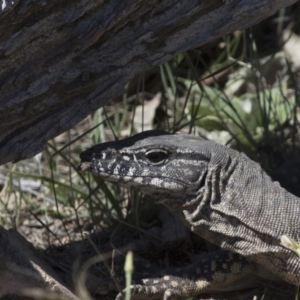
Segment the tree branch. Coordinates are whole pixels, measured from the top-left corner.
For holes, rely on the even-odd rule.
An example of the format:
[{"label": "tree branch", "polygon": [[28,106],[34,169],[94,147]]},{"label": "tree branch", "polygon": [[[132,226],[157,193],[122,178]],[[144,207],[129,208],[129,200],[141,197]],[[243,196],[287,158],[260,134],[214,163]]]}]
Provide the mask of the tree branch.
[{"label": "tree branch", "polygon": [[236,30],[248,27],[274,13],[282,7],[293,4],[297,0],[233,0],[229,1],[215,0],[206,1],[184,0],[180,1],[170,0],[128,0],[124,1],[112,0],[108,1],[98,0],[1,0],[0,12],[0,164],[10,161],[15,161],[33,156],[44,148],[47,141],[73,126],[92,112],[123,93],[125,83],[138,73],[152,68],[171,59],[176,53],[195,47]]}]

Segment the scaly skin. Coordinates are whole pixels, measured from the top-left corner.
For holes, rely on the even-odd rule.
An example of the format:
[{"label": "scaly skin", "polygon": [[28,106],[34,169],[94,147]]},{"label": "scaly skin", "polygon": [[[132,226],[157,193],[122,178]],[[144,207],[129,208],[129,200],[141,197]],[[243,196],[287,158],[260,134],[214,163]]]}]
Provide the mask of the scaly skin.
[{"label": "scaly skin", "polygon": [[[265,278],[280,278],[294,285],[300,285],[300,258],[280,244],[280,236],[287,235],[295,240],[299,237],[300,225],[300,199],[289,193],[267,175],[260,166],[241,153],[234,150],[207,140],[189,135],[176,135],[167,133],[163,131],[148,131],[120,141],[110,142],[97,145],[82,153],[80,157],[82,161],[81,167],[82,171],[90,171],[108,181],[136,188],[147,194],[152,195],[158,202],[163,204],[189,228],[202,237],[228,251],[236,253],[232,263],[236,262],[239,266],[238,277],[233,280],[232,269],[230,265],[223,273],[224,285],[217,281],[215,276],[210,277],[209,291],[219,291],[239,289],[244,287],[234,282],[243,282],[244,276],[251,274]],[[192,292],[188,295],[184,291],[184,285],[170,292],[170,286],[165,285],[164,298],[171,298],[175,295],[187,296],[196,295]],[[197,286],[197,280],[193,277],[194,285],[192,289],[198,293],[207,292],[207,289]],[[156,284],[161,287],[163,279]],[[206,274],[201,273],[199,279]]]}]

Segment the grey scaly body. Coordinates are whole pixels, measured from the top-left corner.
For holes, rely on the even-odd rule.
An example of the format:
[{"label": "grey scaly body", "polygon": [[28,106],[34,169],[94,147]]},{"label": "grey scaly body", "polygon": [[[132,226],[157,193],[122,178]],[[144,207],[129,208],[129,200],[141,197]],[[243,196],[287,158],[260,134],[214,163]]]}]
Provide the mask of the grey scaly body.
[{"label": "grey scaly body", "polygon": [[[243,278],[251,275],[267,278],[280,278],[294,285],[300,285],[300,258],[280,244],[280,237],[285,234],[297,241],[300,231],[300,199],[289,193],[267,175],[260,166],[241,153],[213,142],[189,135],[175,135],[160,131],[148,131],[120,141],[104,143],[93,147],[81,154],[81,170],[90,171],[108,181],[135,187],[145,193],[153,196],[158,202],[163,204],[189,228],[202,237],[226,250],[240,255],[232,258],[230,254],[222,253],[226,258],[222,262],[224,267],[218,276],[213,276],[214,270],[211,269],[211,279],[205,279],[205,271],[194,272],[198,277],[192,276],[195,283],[194,293],[183,293],[184,287],[173,287],[164,280],[156,282],[158,287],[165,282],[165,290],[158,293],[166,298],[177,295],[186,297],[205,292],[222,290],[234,290],[243,288]],[[221,254],[216,254],[209,259],[217,259]],[[204,288],[200,283],[205,281],[209,282]],[[148,293],[141,291],[136,294]],[[155,286],[151,280],[151,287]]]}]

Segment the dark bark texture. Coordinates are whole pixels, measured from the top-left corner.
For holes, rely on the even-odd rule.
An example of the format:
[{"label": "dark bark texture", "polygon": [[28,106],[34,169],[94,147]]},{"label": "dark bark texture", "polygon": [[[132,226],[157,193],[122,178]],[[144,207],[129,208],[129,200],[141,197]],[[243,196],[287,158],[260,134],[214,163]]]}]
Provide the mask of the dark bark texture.
[{"label": "dark bark texture", "polygon": [[172,58],[176,53],[198,46],[235,30],[248,27],[274,13],[280,8],[293,4],[296,0],[214,0],[206,1],[184,0],[178,1],[170,0],[22,0],[0,0],[0,164],[10,161],[17,161],[34,155],[44,148],[48,140],[70,128],[96,109],[106,104],[109,100],[122,94],[124,90],[124,84],[139,72],[146,71]]}]

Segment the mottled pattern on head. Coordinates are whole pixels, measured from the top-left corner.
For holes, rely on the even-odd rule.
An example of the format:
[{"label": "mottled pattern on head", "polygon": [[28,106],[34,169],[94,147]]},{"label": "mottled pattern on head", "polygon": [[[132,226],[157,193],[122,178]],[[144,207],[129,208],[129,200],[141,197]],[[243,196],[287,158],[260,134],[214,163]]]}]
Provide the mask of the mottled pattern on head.
[{"label": "mottled pattern on head", "polygon": [[204,186],[209,167],[210,161],[215,166],[221,166],[224,160],[223,166],[227,166],[228,160],[221,152],[213,151],[217,144],[200,138],[189,135],[180,135],[170,134],[163,131],[154,130],[141,133],[117,142],[109,142],[97,145],[82,153],[80,157],[83,162],[87,161],[91,163],[90,167],[92,172],[108,181],[122,183],[128,186],[136,186],[145,193],[155,195],[159,195],[168,191],[168,194],[172,193],[187,197],[190,195],[192,197],[199,193],[199,190]]}]

